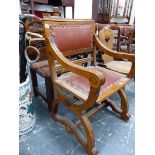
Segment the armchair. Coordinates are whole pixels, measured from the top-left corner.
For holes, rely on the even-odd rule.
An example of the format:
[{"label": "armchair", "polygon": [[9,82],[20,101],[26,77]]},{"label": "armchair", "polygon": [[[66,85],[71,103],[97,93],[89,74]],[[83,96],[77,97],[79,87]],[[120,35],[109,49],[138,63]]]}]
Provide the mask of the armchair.
[{"label": "armchair", "polygon": [[[98,152],[95,146],[95,140],[92,127],[88,119],[93,116],[97,111],[109,106],[112,110],[124,120],[127,121],[130,116],[128,112],[128,102],[127,97],[123,88],[129,81],[134,71],[134,57],[131,55],[127,55],[123,53],[118,53],[111,50],[101,43],[97,35],[95,35],[95,22],[92,20],[68,20],[52,19],[48,21],[44,21],[45,32],[45,36],[47,47],[47,54],[51,77],[54,88],[56,92],[56,97],[52,103],[51,107],[52,109],[52,118],[65,126],[67,131],[71,134],[75,135],[80,144],[83,145],[86,151],[90,155],[94,155]],[[100,49],[111,56],[115,58],[122,58],[127,59],[132,62],[132,66],[130,72],[126,75],[101,67],[97,66],[96,61],[96,48]],[[59,111],[59,104],[63,104],[79,119],[75,120],[70,120],[66,117],[61,115]],[[121,99],[121,107],[119,107],[112,101],[108,98],[116,93],[117,91]],[[86,53],[86,51],[90,55],[86,58],[79,59],[74,61],[70,61],[69,56]],[[57,74],[57,70],[55,60],[59,63],[61,67],[67,71],[59,76]],[[78,102],[74,103],[70,100],[70,97],[64,95],[64,92],[71,95],[75,96],[78,100]],[[86,67],[82,64],[85,62],[90,62],[91,65]]]},{"label": "armchair", "polygon": [[[125,74],[128,74],[131,68],[132,63],[130,63],[132,62],[127,60],[129,59],[118,59],[118,60],[108,54],[108,51],[107,53],[99,51],[98,54],[99,52],[98,56],[99,66],[103,66],[111,70]],[[121,54],[122,50],[120,53],[120,48],[122,48],[122,46],[120,46],[120,43],[122,39],[123,38],[125,39],[129,41],[128,42],[127,46],[123,46],[124,48],[124,52],[126,48],[126,52],[128,51],[133,57],[135,57],[134,54],[131,54],[131,41],[133,34],[134,30],[133,27],[129,26],[117,26],[119,34],[121,34],[119,37],[117,45],[117,49],[120,54]],[[107,48],[112,49],[113,49],[114,39],[114,34],[112,30],[112,28],[114,29],[115,27],[113,28],[107,26],[109,25],[105,25],[105,26],[101,28],[100,26],[99,31],[99,38],[103,45],[104,44]],[[130,54],[125,53],[124,54],[128,55]],[[124,35],[122,38],[122,34],[124,34]]]}]

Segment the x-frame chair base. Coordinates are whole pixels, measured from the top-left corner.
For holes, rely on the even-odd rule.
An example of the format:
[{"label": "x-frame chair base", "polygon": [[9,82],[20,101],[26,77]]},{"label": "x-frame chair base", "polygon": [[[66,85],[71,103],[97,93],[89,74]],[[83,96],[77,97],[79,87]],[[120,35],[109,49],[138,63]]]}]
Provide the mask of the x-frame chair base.
[{"label": "x-frame chair base", "polygon": [[[52,102],[52,118],[56,121],[57,121],[66,127],[66,130],[71,134],[75,135],[75,136],[79,142],[85,149],[88,154],[89,155],[95,155],[99,152],[98,151],[95,146],[95,140],[93,130],[89,121],[89,118],[94,115],[97,111],[103,108],[110,106],[113,112],[120,116],[124,121],[127,121],[128,120],[130,116],[128,113],[128,104],[127,97],[123,88],[117,91],[121,99],[121,106],[120,108],[113,102],[109,99],[107,99],[103,101],[99,104],[96,103],[94,108],[90,108],[89,110],[85,111],[80,110],[72,107],[71,105],[75,103],[72,103],[65,97],[59,92],[56,99]],[[58,108],[59,104],[63,104],[77,116],[78,120],[75,122],[66,118],[62,116],[58,113]],[[85,132],[85,134],[82,133],[79,128],[79,126],[80,124],[83,128]]]}]

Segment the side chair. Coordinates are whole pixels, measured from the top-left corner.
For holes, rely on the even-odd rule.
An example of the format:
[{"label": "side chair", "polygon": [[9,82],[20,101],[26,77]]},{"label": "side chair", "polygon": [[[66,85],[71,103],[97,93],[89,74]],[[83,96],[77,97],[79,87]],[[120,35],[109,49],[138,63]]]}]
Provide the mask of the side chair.
[{"label": "side chair", "polygon": [[[128,112],[128,100],[124,90],[125,85],[129,82],[134,72],[135,56],[125,53],[118,53],[108,48],[102,44],[98,37],[95,33],[95,22],[92,20],[84,20],[56,19],[52,19],[50,20],[44,22],[46,44],[47,46],[47,54],[51,77],[53,86],[56,93],[56,97],[52,103],[51,107],[52,111],[51,115],[54,120],[60,123],[66,127],[66,129],[70,134],[75,136],[79,142],[85,149],[88,155],[96,155],[98,151],[95,146],[95,139],[92,127],[89,120],[97,111],[110,106],[112,111],[122,119],[126,122],[130,116]],[[132,62],[132,66],[130,72],[126,75],[101,67],[97,66],[96,61],[96,49],[99,49],[104,52],[115,58],[127,59]],[[66,117],[60,114],[60,104],[62,104],[72,113],[76,116],[77,120],[73,120]],[[109,97],[118,92],[121,99],[121,106],[119,107],[111,99],[110,101]],[[90,53],[88,57],[79,59],[74,61],[70,61],[69,56],[86,53]],[[60,64],[61,68],[67,71],[59,76],[58,77],[55,60]],[[73,102],[69,95],[71,95],[77,98],[79,102]],[[89,66],[84,66],[80,64],[84,62],[91,62]]]},{"label": "side chair", "polygon": [[[25,21],[24,23],[28,38],[27,41],[27,46],[32,46],[36,48],[40,51],[40,57],[38,61],[32,64],[30,69],[31,77],[32,82],[33,92],[35,96],[41,96],[43,100],[47,103],[49,112],[51,110],[50,105],[53,100],[54,96],[54,92],[53,90],[51,78],[50,76],[48,64],[46,52],[46,48],[44,34],[43,19],[38,17],[35,15],[25,15]],[[36,75],[39,75],[44,79],[45,91],[40,88],[38,81],[38,76]],[[34,53],[35,53],[34,49],[32,47],[29,52]],[[57,18],[60,16],[50,16],[53,18]],[[53,13],[54,15],[54,12]]]}]

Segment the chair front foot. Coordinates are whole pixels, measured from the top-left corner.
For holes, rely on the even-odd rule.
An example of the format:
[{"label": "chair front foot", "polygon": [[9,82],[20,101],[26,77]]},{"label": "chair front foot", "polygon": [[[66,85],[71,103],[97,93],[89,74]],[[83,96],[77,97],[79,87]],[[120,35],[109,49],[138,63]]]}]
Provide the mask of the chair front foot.
[{"label": "chair front foot", "polygon": [[92,150],[89,150],[87,151],[88,155],[96,155],[100,152],[97,150],[98,149],[94,147]]},{"label": "chair front foot", "polygon": [[120,118],[124,120],[124,121],[128,121],[130,117],[130,114],[128,112],[128,104],[127,97],[125,93],[124,89],[120,89],[118,92],[119,95],[121,99],[121,108],[118,107],[115,102],[114,102],[109,99],[107,99],[103,102],[107,103],[107,105],[111,107],[113,112],[114,112],[120,116]]},{"label": "chair front foot", "polygon": [[125,120],[123,121],[128,121],[131,116],[128,112],[127,114],[124,114],[120,115],[121,119]]}]

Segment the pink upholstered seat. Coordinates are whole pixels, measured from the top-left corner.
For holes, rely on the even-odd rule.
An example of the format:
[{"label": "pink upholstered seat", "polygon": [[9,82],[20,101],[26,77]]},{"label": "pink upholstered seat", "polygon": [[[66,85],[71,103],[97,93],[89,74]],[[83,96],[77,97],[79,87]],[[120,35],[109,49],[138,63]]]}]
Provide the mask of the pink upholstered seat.
[{"label": "pink upholstered seat", "polygon": [[[87,79],[83,77],[78,75],[71,72],[69,72],[64,74],[58,78],[57,83],[60,84],[60,83],[64,85],[66,89],[68,87],[70,90],[70,86],[71,88],[77,90],[74,92],[78,91],[81,95],[75,94],[82,99],[87,99],[90,89],[90,85],[88,79]],[[112,71],[102,67],[96,66],[97,67],[90,66],[92,67],[87,67],[92,70],[96,70],[100,72],[103,76],[105,79],[105,83],[101,86],[99,96],[99,98],[104,94],[106,94],[106,90],[107,91],[117,85],[118,86],[117,90],[119,90],[121,86],[122,88],[122,82],[123,84],[125,83],[129,80],[126,76],[126,75],[116,72]],[[97,100],[99,101],[101,100]]]}]

